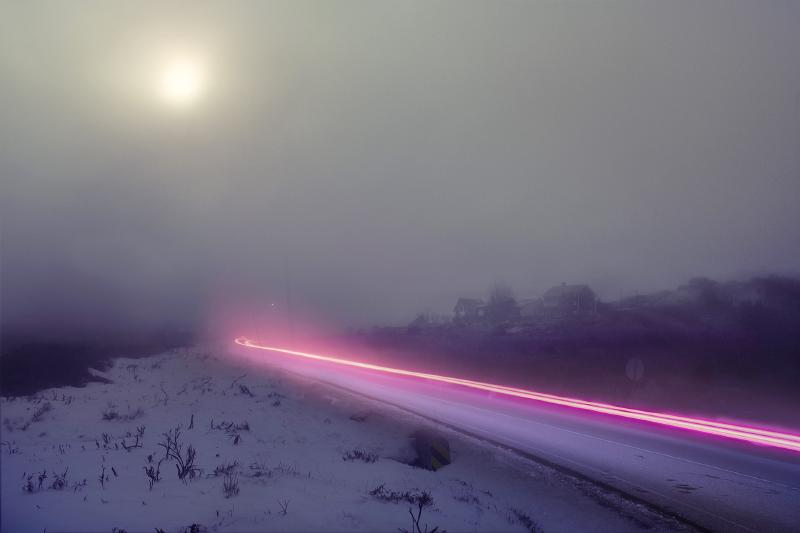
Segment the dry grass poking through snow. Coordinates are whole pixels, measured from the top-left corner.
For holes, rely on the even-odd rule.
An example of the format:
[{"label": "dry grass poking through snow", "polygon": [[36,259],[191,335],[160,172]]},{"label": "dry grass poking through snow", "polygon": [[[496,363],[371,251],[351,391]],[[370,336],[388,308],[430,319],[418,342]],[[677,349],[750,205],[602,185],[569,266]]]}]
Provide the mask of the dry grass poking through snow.
[{"label": "dry grass poking through snow", "polygon": [[409,435],[425,422],[411,415],[269,369],[246,368],[206,349],[184,349],[144,359],[120,359],[104,374],[112,383],[92,383],[84,388],[51,389],[34,397],[2,398],[2,530],[18,532],[52,530],[125,530],[204,531],[436,531],[556,531],[560,530],[609,531],[639,530],[643,525],[657,531],[678,528],[677,524],[534,463],[447,431],[454,463],[435,473],[406,465],[410,450]]}]

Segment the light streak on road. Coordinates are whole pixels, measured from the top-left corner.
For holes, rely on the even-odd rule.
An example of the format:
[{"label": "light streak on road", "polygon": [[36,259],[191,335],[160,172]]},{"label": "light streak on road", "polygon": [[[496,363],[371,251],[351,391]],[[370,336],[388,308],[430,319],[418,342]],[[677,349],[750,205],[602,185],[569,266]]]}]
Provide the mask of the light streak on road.
[{"label": "light streak on road", "polygon": [[234,340],[236,344],[249,348],[385,373],[418,378],[431,381],[453,384],[469,388],[486,391],[513,397],[521,398],[629,419],[638,420],[746,442],[800,452],[800,435],[703,419],[640,410],[607,404],[563,397],[522,389],[458,378],[389,367],[324,355],[304,352],[259,344],[245,337],[239,337]]}]

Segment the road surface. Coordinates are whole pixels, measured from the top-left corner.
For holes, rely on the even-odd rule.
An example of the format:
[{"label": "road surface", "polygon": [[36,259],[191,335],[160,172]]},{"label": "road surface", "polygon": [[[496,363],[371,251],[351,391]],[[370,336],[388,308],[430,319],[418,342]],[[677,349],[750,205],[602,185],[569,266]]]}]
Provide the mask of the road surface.
[{"label": "road surface", "polygon": [[477,391],[457,385],[383,373],[367,369],[349,368],[327,362],[298,359],[290,355],[262,352],[255,359],[407,410],[567,469],[605,484],[713,531],[800,531],[800,453],[632,420],[483,391]]}]

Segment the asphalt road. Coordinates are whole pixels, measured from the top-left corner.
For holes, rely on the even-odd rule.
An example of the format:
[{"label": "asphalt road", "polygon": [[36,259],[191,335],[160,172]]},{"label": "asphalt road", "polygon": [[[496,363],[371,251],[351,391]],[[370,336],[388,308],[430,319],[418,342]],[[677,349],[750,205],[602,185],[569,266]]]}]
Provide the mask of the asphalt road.
[{"label": "asphalt road", "polygon": [[389,375],[367,370],[348,368],[329,363],[295,359],[277,354],[263,357],[269,364],[278,365],[301,375],[388,403],[584,475],[683,517],[696,524],[714,531],[800,531],[800,453],[704,435],[693,432],[557,406],[408,377]]}]

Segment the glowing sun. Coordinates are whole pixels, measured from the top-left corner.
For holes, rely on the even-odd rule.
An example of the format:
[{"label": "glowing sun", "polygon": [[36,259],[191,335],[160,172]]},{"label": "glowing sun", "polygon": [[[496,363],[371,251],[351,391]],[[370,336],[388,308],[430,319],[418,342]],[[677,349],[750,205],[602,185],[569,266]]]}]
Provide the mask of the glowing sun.
[{"label": "glowing sun", "polygon": [[204,93],[207,83],[207,75],[203,64],[195,59],[184,57],[179,57],[166,62],[161,69],[158,81],[158,91],[161,98],[166,104],[176,108],[185,108],[190,107],[198,102]]}]

